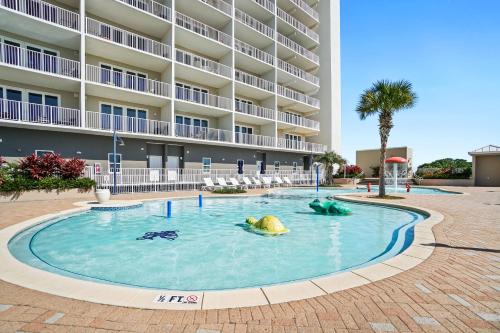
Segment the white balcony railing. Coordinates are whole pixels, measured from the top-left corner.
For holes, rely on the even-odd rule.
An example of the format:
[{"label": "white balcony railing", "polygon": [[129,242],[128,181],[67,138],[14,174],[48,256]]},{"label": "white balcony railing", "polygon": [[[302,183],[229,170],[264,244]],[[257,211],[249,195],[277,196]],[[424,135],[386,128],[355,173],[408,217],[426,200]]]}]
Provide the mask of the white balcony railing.
[{"label": "white balcony railing", "polygon": [[254,58],[264,62],[271,65],[274,65],[275,61],[274,60],[274,56],[251,45],[236,39],[235,38],[234,45],[235,50],[248,55]]},{"label": "white balcony railing", "polygon": [[226,2],[222,0],[199,0],[223,12],[228,15],[231,15],[232,8],[231,5]]},{"label": "white balcony railing", "polygon": [[271,109],[239,101],[235,101],[235,111],[246,114],[273,120],[275,119],[275,111]]},{"label": "white balcony railing", "polygon": [[313,129],[318,130],[320,129],[320,123],[317,121],[305,118],[297,115],[284,112],[278,112],[278,121],[290,124],[296,125]]},{"label": "white balcony railing", "polygon": [[168,7],[158,2],[151,0],[117,0],[123,3],[127,4],[138,9],[154,15],[168,21],[171,21],[171,9]]},{"label": "white balcony railing", "polygon": [[177,12],[176,15],[176,23],[177,25],[203,36],[219,42],[229,46],[231,46],[231,36],[207,25],[192,18]]},{"label": "white balcony railing", "polygon": [[180,49],[176,49],[176,61],[183,64],[201,69],[207,71],[230,78],[231,78],[231,69],[230,67],[192,53]]},{"label": "white balcony railing", "polygon": [[80,78],[80,62],[47,54],[36,51],[18,47],[3,43],[0,43],[0,62],[8,65],[21,67],[46,73],[64,76],[72,78]]},{"label": "white balcony railing", "polygon": [[280,85],[277,85],[277,93],[282,96],[303,103],[307,104],[316,108],[320,108],[320,100],[316,98],[312,97],[291,89],[289,88],[284,87]]},{"label": "white balcony railing", "polygon": [[253,1],[256,3],[269,11],[274,14],[274,7],[275,9],[274,3],[269,0],[250,0]]},{"label": "white balcony railing", "polygon": [[117,115],[114,115],[96,112],[86,111],[86,117],[85,128],[107,131],[115,131],[126,133],[130,133],[167,136],[171,134],[171,128],[170,123],[162,121]]},{"label": "white balcony railing", "polygon": [[157,81],[120,72],[114,71],[108,69],[86,64],[86,80],[92,82],[130,90],[165,97],[170,97],[170,86],[168,83]]},{"label": "white balcony railing", "polygon": [[274,137],[259,135],[250,134],[242,133],[235,133],[235,143],[242,144],[252,145],[257,146],[274,147],[276,142]]},{"label": "white balcony railing", "polygon": [[175,135],[178,137],[189,138],[193,139],[213,141],[228,142],[232,142],[232,132],[230,131],[197,126],[188,125],[180,124],[175,124]]},{"label": "white balcony railing", "polygon": [[21,122],[51,125],[77,127],[81,126],[80,110],[68,108],[31,103],[15,101],[14,100],[0,99],[0,120],[16,121]]},{"label": "white balcony railing", "polygon": [[316,85],[320,85],[320,81],[318,77],[307,72],[287,62],[280,59],[278,59],[277,63],[279,68],[284,71],[288,72],[290,74],[307,81],[312,83]]},{"label": "white balcony railing", "polygon": [[293,51],[317,64],[319,64],[319,56],[316,54],[308,50],[302,46],[288,38],[279,33],[278,32],[278,37],[277,39],[279,43]]},{"label": "white balcony railing", "polygon": [[251,28],[256,31],[265,35],[272,39],[274,39],[274,29],[261,22],[255,18],[249,15],[238,9],[235,9],[235,20],[236,20]]},{"label": "white balcony railing", "polygon": [[86,30],[87,34],[111,41],[111,42],[151,54],[166,58],[171,58],[171,50],[170,46],[148,38],[127,31],[95,20],[87,17],[86,22]]},{"label": "white balcony railing", "polygon": [[176,86],[176,99],[214,107],[231,110],[231,99],[225,97],[214,95],[194,89],[190,89],[182,87]]},{"label": "white balcony railing", "polygon": [[244,83],[270,92],[274,92],[275,86],[276,85],[272,82],[261,78],[248,73],[244,72],[240,70],[235,70],[235,80]]},{"label": "white balcony railing", "polygon": [[319,13],[315,10],[308,4],[305,1],[301,0],[291,0],[294,4],[300,8],[305,12],[315,19],[317,22],[319,19]]},{"label": "white balcony railing", "polygon": [[302,141],[285,139],[283,138],[278,138],[277,144],[278,148],[288,149],[293,150],[298,150],[312,152],[316,152],[320,153],[326,151],[326,146],[321,144],[314,143]]},{"label": "white balcony railing", "polygon": [[283,10],[279,8],[277,10],[277,16],[294,28],[306,35],[312,39],[317,42],[319,42],[319,36],[316,32],[309,28],[301,22],[294,17]]},{"label": "white balcony railing", "polygon": [[27,15],[35,17],[45,21],[53,23],[74,30],[79,30],[79,14],[53,5],[44,1],[36,0],[0,0],[0,6],[9,8],[9,9],[23,13]]},{"label": "white balcony railing", "polygon": [[307,142],[306,143],[305,150],[308,151],[312,152],[323,153],[327,151],[327,146],[322,144]]}]

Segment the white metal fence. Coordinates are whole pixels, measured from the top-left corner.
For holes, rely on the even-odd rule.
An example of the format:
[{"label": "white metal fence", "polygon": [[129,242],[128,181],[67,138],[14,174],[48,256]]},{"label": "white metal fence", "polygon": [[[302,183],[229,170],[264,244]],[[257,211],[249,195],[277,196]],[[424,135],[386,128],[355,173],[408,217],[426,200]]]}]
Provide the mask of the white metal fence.
[{"label": "white metal fence", "polygon": [[286,12],[280,8],[278,8],[277,11],[277,16],[295,28],[308,36],[312,39],[317,42],[319,42],[319,35],[314,31],[310,29],[305,25],[294,17]]},{"label": "white metal fence", "polygon": [[171,21],[171,9],[164,5],[155,1],[149,0],[117,0],[129,5],[159,17],[167,21]]},{"label": "white metal fence", "polygon": [[227,45],[231,47],[231,36],[223,32],[209,26],[192,18],[177,12],[176,15],[176,24],[184,28],[209,38]]},{"label": "white metal fence", "polygon": [[209,5],[222,11],[228,15],[231,15],[232,9],[231,5],[230,5],[226,2],[222,0],[200,0],[203,2]]},{"label": "white metal fence", "polygon": [[278,37],[277,39],[279,43],[297,53],[312,61],[317,64],[319,64],[319,56],[316,54],[310,51],[299,44],[279,33],[278,32]]},{"label": "white metal fence", "polygon": [[275,86],[273,82],[264,79],[248,73],[240,70],[235,69],[235,80],[256,87],[270,92],[274,92]]},{"label": "white metal fence", "polygon": [[235,50],[250,56],[271,65],[274,65],[274,56],[251,45],[237,39],[235,39],[234,42],[234,46]]},{"label": "white metal fence", "polygon": [[260,135],[241,133],[235,133],[235,143],[245,144],[259,146],[274,147],[276,142],[274,137]]},{"label": "white metal fence", "polygon": [[87,128],[108,131],[113,131],[115,130],[119,132],[156,135],[166,136],[171,134],[171,127],[169,122],[131,117],[86,111],[86,118],[85,127]]},{"label": "white metal fence", "polygon": [[0,119],[4,120],[24,122],[53,125],[76,127],[80,127],[81,125],[80,110],[39,104],[15,101],[14,100],[0,99]]},{"label": "white metal fence", "polygon": [[236,101],[235,102],[235,111],[242,113],[245,113],[251,115],[265,118],[270,119],[274,119],[275,117],[275,110],[256,105],[243,102],[242,102],[238,100]]},{"label": "white metal fence", "polygon": [[227,77],[231,79],[231,67],[222,64],[201,56],[188,52],[184,50],[176,49],[176,61],[182,63],[186,65],[191,66],[207,71]]},{"label": "white metal fence", "polygon": [[253,29],[263,34],[272,39],[274,39],[274,29],[261,22],[255,18],[238,9],[235,9],[235,19],[243,24],[248,26]]},{"label": "white metal fence", "polygon": [[310,82],[314,84],[319,85],[320,81],[318,77],[307,72],[283,60],[279,59],[278,60],[278,68],[285,71],[290,74]]},{"label": "white metal fence", "polygon": [[225,109],[230,110],[232,107],[232,103],[230,98],[224,97],[210,94],[201,90],[197,88],[188,88],[176,86],[175,92],[176,96],[175,95],[176,99],[202,104]]},{"label": "white metal fence", "polygon": [[300,102],[310,105],[314,107],[319,108],[320,106],[320,100],[316,98],[309,96],[306,95],[297,91],[280,85],[277,85],[277,94],[294,100]]},{"label": "white metal fence", "polygon": [[199,126],[188,125],[182,124],[175,124],[175,135],[178,137],[190,138],[200,140],[216,141],[225,142],[232,142],[232,132],[227,130],[217,129]]}]

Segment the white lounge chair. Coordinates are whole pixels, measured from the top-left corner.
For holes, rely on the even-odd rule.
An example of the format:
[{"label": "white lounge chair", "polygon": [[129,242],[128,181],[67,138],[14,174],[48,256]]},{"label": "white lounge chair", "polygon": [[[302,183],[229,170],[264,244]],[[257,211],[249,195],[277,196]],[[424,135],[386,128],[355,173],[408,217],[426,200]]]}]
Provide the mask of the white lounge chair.
[{"label": "white lounge chair", "polygon": [[278,186],[285,186],[284,182],[283,181],[279,176],[275,176],[274,178],[275,182]]},{"label": "white lounge chair", "polygon": [[266,184],[269,187],[274,186],[272,182],[272,178],[270,177],[262,177],[262,181],[263,181],[265,186]]},{"label": "white lounge chair", "polygon": [[238,188],[244,189],[248,189],[248,186],[244,184],[240,184],[238,180],[235,178],[229,178],[229,181],[230,183]]},{"label": "white lounge chair", "polygon": [[225,180],[224,178],[220,177],[216,179],[218,180],[217,181],[219,185],[225,188],[236,188],[236,186],[234,185],[228,185]]},{"label": "white lounge chair", "polygon": [[260,187],[265,187],[270,188],[270,185],[265,184],[261,184],[263,183],[258,179],[254,177],[252,177],[252,179],[255,185],[259,186]]},{"label": "white lounge chair", "polygon": [[286,176],[284,176],[283,179],[286,185],[287,184],[289,186],[293,186],[293,182]]},{"label": "white lounge chair", "polygon": [[253,184],[248,177],[243,177],[242,180],[245,185],[249,188],[256,188],[261,187],[261,185]]},{"label": "white lounge chair", "polygon": [[221,189],[222,187],[223,186],[215,185],[213,182],[211,178],[204,178],[205,185],[201,187],[202,192],[203,191],[206,190],[210,190]]}]

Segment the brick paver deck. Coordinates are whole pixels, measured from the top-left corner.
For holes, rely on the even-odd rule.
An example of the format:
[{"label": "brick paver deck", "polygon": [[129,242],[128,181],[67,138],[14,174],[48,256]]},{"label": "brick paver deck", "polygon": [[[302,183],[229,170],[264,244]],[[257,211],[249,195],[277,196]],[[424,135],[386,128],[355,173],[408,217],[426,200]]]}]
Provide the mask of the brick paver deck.
[{"label": "brick paver deck", "polygon": [[[146,310],[109,306],[74,300],[42,293],[0,281],[0,332],[150,332],[243,333],[322,332],[500,332],[500,188],[454,188],[472,194],[461,196],[412,196],[404,200],[405,203],[437,210],[445,215],[445,220],[433,228],[436,238],[437,248],[429,259],[415,268],[387,279],[359,287],[311,299],[275,305],[235,309],[191,311]],[[74,207],[70,200],[0,204],[0,228],[37,216]]]}]

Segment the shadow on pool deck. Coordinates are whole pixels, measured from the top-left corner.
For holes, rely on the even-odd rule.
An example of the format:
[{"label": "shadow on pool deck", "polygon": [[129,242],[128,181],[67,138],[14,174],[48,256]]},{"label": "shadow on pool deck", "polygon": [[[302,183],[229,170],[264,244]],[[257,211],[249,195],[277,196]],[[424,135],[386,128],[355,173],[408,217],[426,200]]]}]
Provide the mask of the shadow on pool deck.
[{"label": "shadow on pool deck", "polygon": [[452,246],[447,244],[439,243],[429,243],[425,244],[420,244],[424,246],[429,246],[447,248],[454,249],[467,250],[484,252],[499,253],[500,253],[500,249],[477,248],[473,247],[472,247]]}]

